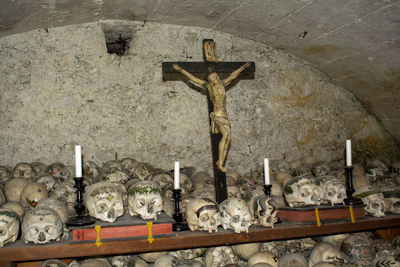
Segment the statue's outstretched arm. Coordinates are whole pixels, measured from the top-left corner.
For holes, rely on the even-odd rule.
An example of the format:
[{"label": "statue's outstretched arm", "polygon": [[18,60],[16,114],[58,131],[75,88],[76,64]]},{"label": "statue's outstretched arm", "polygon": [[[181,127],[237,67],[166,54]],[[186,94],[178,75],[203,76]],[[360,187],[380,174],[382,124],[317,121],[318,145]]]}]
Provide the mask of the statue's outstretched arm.
[{"label": "statue's outstretched arm", "polygon": [[228,84],[233,80],[245,69],[250,66],[250,64],[252,63],[248,62],[246,63],[236,70],[229,75],[231,76],[229,76],[223,80],[223,84],[226,85]]},{"label": "statue's outstretched arm", "polygon": [[178,65],[177,64],[173,64],[173,68],[176,70],[177,70],[183,74],[190,80],[195,83],[201,86],[202,86],[207,82],[203,80],[196,77],[190,73],[183,69]]}]

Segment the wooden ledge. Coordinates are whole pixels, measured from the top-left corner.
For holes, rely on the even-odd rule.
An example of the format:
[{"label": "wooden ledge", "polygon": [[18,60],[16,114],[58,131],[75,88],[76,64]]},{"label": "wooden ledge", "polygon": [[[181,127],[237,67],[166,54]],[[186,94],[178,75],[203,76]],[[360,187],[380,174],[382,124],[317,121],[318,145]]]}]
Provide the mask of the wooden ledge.
[{"label": "wooden ledge", "polygon": [[221,245],[269,241],[287,239],[291,239],[334,234],[390,228],[400,227],[400,215],[388,215],[382,218],[369,217],[356,221],[356,223],[346,222],[324,223],[319,227],[315,225],[299,225],[283,222],[272,228],[251,227],[249,233],[244,233],[236,234],[231,230],[224,231],[221,227],[217,233],[197,232],[174,232],[172,235],[156,238],[152,244],[149,244],[146,238],[138,239],[121,240],[111,241],[102,241],[103,243],[98,249],[93,242],[89,243],[71,243],[68,241],[63,241],[42,245],[26,244],[19,240],[0,249],[0,261],[9,262],[31,261],[36,260],[56,258],[70,258],[90,256],[132,254],[138,253],[181,249],[198,247],[217,246]]}]

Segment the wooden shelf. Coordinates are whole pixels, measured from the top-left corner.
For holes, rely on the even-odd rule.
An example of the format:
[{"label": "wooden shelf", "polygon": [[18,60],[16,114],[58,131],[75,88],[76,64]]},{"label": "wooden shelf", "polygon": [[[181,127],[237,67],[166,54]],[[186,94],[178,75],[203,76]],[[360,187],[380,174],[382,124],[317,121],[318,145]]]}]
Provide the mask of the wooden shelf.
[{"label": "wooden shelf", "polygon": [[308,237],[352,232],[373,230],[400,227],[400,216],[396,215],[388,215],[382,218],[369,217],[356,221],[356,223],[346,222],[324,223],[319,227],[315,225],[299,225],[283,222],[272,228],[251,227],[249,233],[244,233],[236,234],[231,230],[225,231],[221,227],[217,233],[199,232],[175,232],[171,235],[156,238],[152,244],[148,243],[147,239],[135,239],[111,241],[106,241],[102,240],[103,244],[98,248],[93,242],[89,243],[71,243],[68,241],[63,241],[42,245],[26,244],[19,240],[0,249],[0,261],[7,262],[17,262],[56,258],[72,258],[90,256],[131,254],[156,251],[161,251],[199,247],[216,246],[230,244],[235,244],[253,242],[258,242]]}]

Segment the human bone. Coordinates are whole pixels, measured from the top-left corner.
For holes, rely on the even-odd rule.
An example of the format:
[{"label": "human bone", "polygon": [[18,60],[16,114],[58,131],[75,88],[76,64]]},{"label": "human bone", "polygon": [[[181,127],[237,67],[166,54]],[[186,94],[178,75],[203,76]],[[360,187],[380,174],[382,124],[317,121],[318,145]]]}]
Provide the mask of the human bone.
[{"label": "human bone", "polygon": [[280,172],[285,172],[289,171],[290,167],[289,163],[284,159],[279,159],[281,160],[271,160],[269,163],[270,167],[270,171],[272,175],[275,175]]},{"label": "human bone", "polygon": [[345,262],[345,257],[339,249],[332,245],[327,243],[318,243],[312,250],[309,257],[308,261],[309,267],[313,267],[316,264],[320,262],[328,262],[340,265],[343,265]]},{"label": "human bone", "polygon": [[219,205],[221,216],[221,220],[222,226],[225,230],[229,229],[233,229],[235,233],[245,232],[248,233],[249,228],[252,224],[252,220],[249,209],[245,201],[239,198],[228,198],[221,202]]},{"label": "human bone", "polygon": [[180,189],[182,190],[182,194],[190,194],[193,190],[193,183],[191,181],[185,174],[181,173],[180,176]]},{"label": "human bone", "polygon": [[314,164],[312,168],[312,172],[316,177],[330,175],[331,171],[331,168],[329,164],[325,162],[318,162]]},{"label": "human bone", "polygon": [[373,244],[371,240],[364,235],[356,233],[357,234],[352,234],[342,241],[341,250],[353,261],[357,260],[357,261],[361,260],[367,263],[372,262],[375,257],[376,252]]},{"label": "human bone", "polygon": [[192,249],[188,249],[173,251],[171,251],[167,254],[172,255],[178,259],[180,263],[181,262],[186,262],[202,256],[205,253],[206,249],[204,248],[196,248]]},{"label": "human bone", "polygon": [[31,208],[36,206],[39,200],[48,197],[48,192],[46,186],[40,183],[34,182],[32,182],[25,186],[21,193],[20,198],[20,203],[26,208]]},{"label": "human bone", "polygon": [[193,179],[193,189],[196,190],[201,189],[203,186],[208,185],[214,185],[214,180],[209,173],[202,171],[198,172],[196,172],[193,176],[192,181]]},{"label": "human bone", "polygon": [[0,184],[4,184],[12,178],[12,174],[11,173],[6,166],[0,166]]},{"label": "human bone", "polygon": [[18,202],[20,201],[21,192],[22,192],[25,186],[29,184],[29,181],[24,178],[13,178],[7,182],[6,183],[4,188],[4,192],[7,199],[7,201],[11,201]]},{"label": "human bone", "polygon": [[216,247],[213,247],[208,249],[205,256],[205,267],[210,267],[229,266],[229,264],[237,264],[239,261],[239,259],[235,254],[232,248],[228,246],[220,246]]},{"label": "human bone", "polygon": [[93,259],[87,259],[79,263],[79,267],[112,267],[111,263],[106,259],[104,258],[97,258]]},{"label": "human bone", "polygon": [[362,187],[357,189],[355,193],[353,193],[353,197],[360,198],[365,206],[364,205],[364,210],[368,213],[375,217],[381,217],[385,216],[384,212],[385,210],[385,206],[383,193],[380,192],[371,187]]},{"label": "human bone", "polygon": [[327,243],[328,243],[337,247],[338,248],[340,248],[343,240],[350,236],[348,235],[350,234],[338,234],[334,235],[322,236],[320,238],[322,242]]},{"label": "human bone", "polygon": [[375,264],[372,266],[381,267],[399,267],[400,265],[399,251],[393,250],[388,250],[381,253],[377,254],[373,262]]},{"label": "human bone", "polygon": [[239,258],[247,261],[252,255],[260,251],[262,244],[260,243],[247,243],[243,244],[233,245],[231,246],[235,253]]},{"label": "human bone", "polygon": [[63,225],[60,217],[57,212],[49,208],[42,207],[38,207],[28,211],[25,215],[22,223],[21,228],[23,240],[27,243],[32,242],[36,244],[41,244],[48,243],[54,240],[59,240],[63,232]]},{"label": "human bone", "polygon": [[368,159],[366,163],[366,169],[367,173],[369,173],[375,176],[383,176],[389,173],[389,168],[382,160],[378,159]]},{"label": "human bone", "polygon": [[273,227],[278,220],[277,216],[278,212],[276,203],[271,197],[264,195],[254,195],[249,202],[249,207],[251,215],[257,225],[265,227]]},{"label": "human bone", "polygon": [[48,166],[48,168],[47,172],[57,179],[60,184],[66,181],[70,178],[72,177],[70,171],[67,166],[62,163],[58,162],[54,162]]},{"label": "human bone", "polygon": [[286,172],[280,172],[275,175],[275,179],[279,185],[284,186],[292,177],[292,175],[290,173]]},{"label": "human bone", "polygon": [[153,263],[160,257],[169,253],[164,251],[163,251],[161,252],[151,252],[138,254],[138,256],[144,260],[145,261],[149,263]]},{"label": "human bone", "polygon": [[269,264],[274,267],[277,267],[278,265],[278,258],[274,253],[266,251],[262,251],[254,254],[248,259],[248,263],[247,266],[249,267],[253,267],[255,264],[260,263],[265,263]]},{"label": "human bone", "polygon": [[305,156],[300,159],[302,163],[303,164],[307,166],[313,166],[317,161],[317,160],[314,156],[310,155],[307,155]]},{"label": "human bone", "polygon": [[64,262],[60,260],[56,259],[51,259],[47,260],[43,262],[38,266],[40,267],[68,267],[68,265]]},{"label": "human bone", "polygon": [[257,183],[254,179],[251,178],[246,175],[247,176],[243,176],[241,180],[239,181],[238,186],[241,194],[247,201],[252,195],[253,191],[255,191]]},{"label": "human bone", "polygon": [[[313,267],[336,267],[339,266],[335,264],[330,262],[322,261],[320,262],[319,262],[313,265]],[[358,266],[357,264],[356,266]]]},{"label": "human bone", "polygon": [[151,177],[151,181],[158,183],[160,187],[162,190],[172,185],[173,185],[174,182],[173,179],[170,174],[164,172],[155,175]]},{"label": "human bone", "polygon": [[129,157],[128,157],[121,160],[120,163],[121,168],[127,171],[128,171],[129,174],[131,178],[137,178],[135,173],[135,169],[138,167],[139,163],[136,159]]},{"label": "human bone", "polygon": [[336,204],[344,204],[344,199],[347,197],[346,192],[346,186],[341,180],[329,175],[330,176],[321,176],[317,178],[316,182],[320,189],[323,194],[322,193],[321,203],[329,203],[332,207]]},{"label": "human bone", "polygon": [[216,197],[215,188],[213,185],[204,185],[203,187],[195,190],[191,193],[191,196],[194,198],[208,198],[212,200],[216,201]]},{"label": "human bone", "polygon": [[14,202],[12,201],[4,204],[1,208],[13,211],[17,213],[19,217],[19,219],[21,222],[24,216],[25,212],[25,211],[24,207],[18,202]]},{"label": "human bone", "polygon": [[396,190],[392,190],[384,191],[382,192],[384,197],[384,201],[385,213],[400,214],[400,190],[398,189],[394,189]]},{"label": "human bone", "polygon": [[55,188],[58,184],[58,180],[53,176],[45,173],[45,174],[38,175],[35,179],[35,183],[36,182],[40,183],[46,186],[46,190],[49,192]]},{"label": "human bone", "polygon": [[36,173],[32,166],[28,163],[22,162],[23,163],[19,163],[14,167],[12,177],[15,178],[23,178],[29,181],[34,181],[32,180],[36,177]]},{"label": "human bone", "polygon": [[308,265],[307,260],[303,254],[299,253],[291,253],[284,255],[278,259],[278,267],[308,267]]},{"label": "human bone", "polygon": [[92,181],[94,182],[92,183],[100,182],[101,180],[101,169],[95,162],[91,161],[85,161],[83,165],[83,175]]},{"label": "human bone", "polygon": [[119,186],[113,183],[107,182],[98,182],[87,187],[83,197],[84,203],[90,215],[93,217],[106,222],[114,222],[116,219],[124,214],[123,203],[122,197],[121,190]]},{"label": "human bone", "polygon": [[232,185],[236,185],[237,181],[239,181],[241,177],[241,176],[238,172],[234,170],[228,169],[226,172],[226,182],[228,186]]},{"label": "human bone", "polygon": [[191,199],[188,203],[185,210],[186,220],[191,231],[203,231],[214,232],[212,231],[218,232],[218,227],[221,223],[220,211],[218,206],[213,200],[205,198],[198,198],[196,199]]},{"label": "human bone", "polygon": [[147,180],[151,178],[154,175],[161,172],[161,171],[156,169],[155,167],[150,164],[142,162],[139,162],[137,166],[134,166],[136,167],[132,169],[133,175],[133,177],[136,177],[143,181],[143,180]]},{"label": "human bone", "polygon": [[11,210],[3,208],[0,208],[0,247],[3,247],[5,244],[15,242],[18,237],[19,229],[20,226],[19,217],[17,213]]},{"label": "human bone", "polygon": [[283,196],[283,191],[282,187],[279,183],[274,180],[271,180],[271,190],[270,195],[274,197],[275,196],[279,197]]},{"label": "human bone", "polygon": [[284,187],[284,195],[286,201],[290,207],[302,207],[312,205],[318,205],[321,203],[322,193],[321,189],[314,182],[312,177],[308,176],[299,176],[291,179]]},{"label": "human bone", "polygon": [[[136,257],[130,262],[128,266],[131,267],[148,267],[149,265],[148,263],[139,257],[138,256],[134,256]],[[122,266],[124,267],[127,265]]]},{"label": "human bone", "polygon": [[177,258],[171,255],[164,255],[160,257],[154,262],[153,267],[177,267],[177,266],[179,263]]},{"label": "human bone", "polygon": [[52,209],[56,211],[60,217],[61,221],[64,223],[67,221],[68,217],[68,210],[65,202],[63,202],[57,199],[51,198],[44,198],[40,200],[39,200],[36,206],[37,207],[47,207]]},{"label": "human bone", "polygon": [[391,165],[391,173],[394,174],[400,175],[400,161],[395,161],[397,162],[393,162]]},{"label": "human bone", "polygon": [[300,159],[296,159],[289,162],[290,169],[293,169],[291,170],[295,169],[303,164],[301,160]]},{"label": "human bone", "polygon": [[64,202],[69,203],[75,203],[76,201],[76,188],[72,182],[68,180],[67,180],[62,183],[58,185],[50,192],[49,196],[53,198],[56,198]]},{"label": "human bone", "polygon": [[239,198],[243,197],[241,196],[239,188],[235,185],[229,185],[231,186],[227,186],[227,197],[230,198],[234,197],[235,198]]},{"label": "human bone", "polygon": [[309,166],[303,165],[301,165],[294,169],[292,169],[291,175],[295,177],[298,176],[304,176],[313,175],[312,170]]},{"label": "human bone", "polygon": [[352,176],[365,175],[365,170],[364,166],[360,163],[353,163],[352,167],[353,167],[352,173],[354,175]]},{"label": "human bone", "polygon": [[147,220],[152,219],[157,220],[157,216],[163,209],[163,203],[161,194],[161,190],[158,184],[154,182],[150,181],[141,181],[131,185],[128,190],[128,202],[129,212],[131,216],[139,215],[143,219]]},{"label": "human bone", "polygon": [[0,206],[4,204],[5,202],[6,204],[6,200],[7,201],[2,189],[1,187],[0,190]]},{"label": "human bone", "polygon": [[371,183],[368,177],[369,176],[363,175],[355,175],[352,180],[353,182],[353,188],[355,189],[367,186],[371,186]]}]

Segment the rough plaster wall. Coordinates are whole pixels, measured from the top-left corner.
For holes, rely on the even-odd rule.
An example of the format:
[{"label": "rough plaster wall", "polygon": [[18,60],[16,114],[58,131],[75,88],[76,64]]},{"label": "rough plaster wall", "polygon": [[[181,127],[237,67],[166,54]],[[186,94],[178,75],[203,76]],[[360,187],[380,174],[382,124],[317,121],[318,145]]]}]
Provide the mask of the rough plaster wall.
[{"label": "rough plaster wall", "polygon": [[[314,69],[310,64],[282,51],[257,43],[226,34],[198,28],[163,25],[147,22],[102,21],[104,22],[37,30],[0,39],[0,81],[1,99],[0,164],[12,165],[22,161],[28,162],[39,161],[49,164],[56,161],[73,164],[73,149],[75,144],[82,144],[85,159],[101,163],[108,160],[129,156],[165,169],[173,169],[173,160],[180,159],[181,166],[190,165],[206,169],[211,168],[211,155],[206,96],[179,81],[162,82],[161,65],[162,61],[202,61],[201,41],[205,38],[212,38],[216,41],[219,59],[223,61],[256,61],[256,79],[238,81],[228,91],[227,107],[232,126],[232,141],[226,165],[243,173],[267,156],[272,159],[286,158],[290,160],[311,153],[323,160],[342,158],[346,138],[351,138],[355,147],[354,157],[363,158],[369,156],[392,160],[400,154],[398,148],[376,120],[362,106],[353,95],[331,82],[327,76]],[[114,27],[132,30],[132,41],[126,54],[121,57],[107,53],[102,28],[110,29]]]}]

